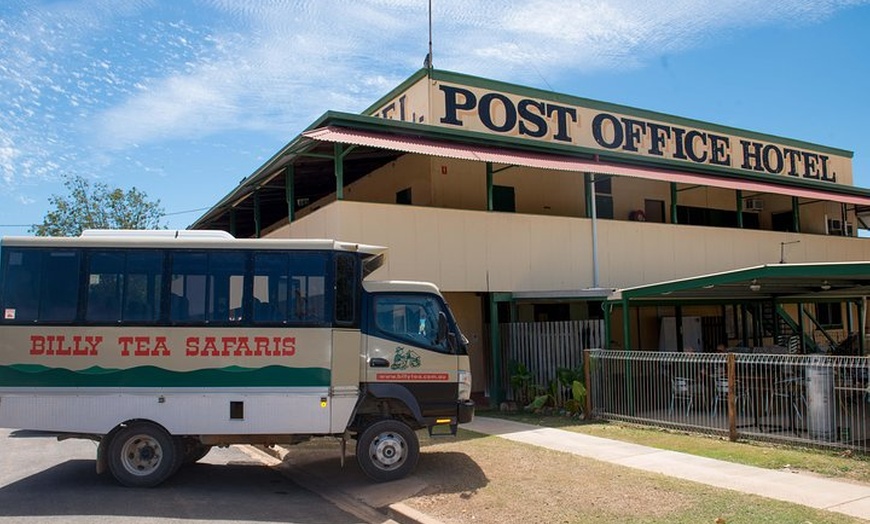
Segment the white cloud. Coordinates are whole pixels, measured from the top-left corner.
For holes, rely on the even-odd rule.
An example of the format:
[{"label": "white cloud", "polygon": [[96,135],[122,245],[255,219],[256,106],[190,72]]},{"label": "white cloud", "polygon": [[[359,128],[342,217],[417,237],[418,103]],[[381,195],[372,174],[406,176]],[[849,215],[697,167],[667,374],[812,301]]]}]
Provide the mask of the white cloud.
[{"label": "white cloud", "polygon": [[[459,16],[452,10],[446,13],[447,19],[459,21],[448,30],[448,37],[440,37],[442,63],[448,62],[450,68],[474,72],[483,76],[534,79],[539,73],[555,73],[567,69],[586,72],[602,69],[620,69],[637,67],[661,55],[695,47],[719,35],[767,25],[808,24],[816,22],[843,8],[866,3],[866,0],[736,0],[725,2],[718,0],[604,0],[577,2],[557,0],[529,0],[522,3],[505,0],[480,1],[464,4],[472,13],[495,13],[487,22],[480,16]],[[531,58],[539,71],[534,74],[521,72]]]},{"label": "white cloud", "polygon": [[[326,109],[360,111],[422,65],[428,42],[427,2],[420,0],[203,0],[192,5],[148,0],[136,1],[81,1],[36,5],[27,11],[0,16],[0,63],[0,127],[7,133],[0,143],[0,172],[7,184],[21,176],[46,176],[59,166],[97,160],[97,166],[111,164],[111,152],[178,139],[192,139],[234,130],[266,131],[289,138]],[[635,68],[666,54],[701,45],[715,36],[753,26],[811,23],[864,0],[646,0],[593,0],[570,2],[566,0],[435,0],[434,5],[435,66],[439,68],[534,85],[540,78],[566,71]]]},{"label": "white cloud", "polygon": [[16,163],[17,159],[20,155],[20,151],[15,147],[14,143],[7,133],[0,129],[0,175],[5,184],[11,184],[13,180],[16,168]]}]

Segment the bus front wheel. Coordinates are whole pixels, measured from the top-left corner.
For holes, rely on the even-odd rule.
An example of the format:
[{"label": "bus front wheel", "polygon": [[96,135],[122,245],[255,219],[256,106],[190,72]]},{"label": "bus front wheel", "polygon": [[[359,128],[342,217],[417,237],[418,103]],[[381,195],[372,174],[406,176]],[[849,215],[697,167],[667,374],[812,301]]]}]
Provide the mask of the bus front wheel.
[{"label": "bus front wheel", "polygon": [[153,487],[163,482],[176,471],[179,464],[179,448],[171,435],[162,428],[154,424],[145,422],[136,422],[122,428],[113,436],[108,449],[108,463],[109,469],[117,481],[128,487]]},{"label": "bus front wheel", "polygon": [[395,420],[381,420],[366,427],[358,437],[356,452],[357,460],[364,473],[375,481],[381,482],[395,480],[405,477],[415,468],[419,455],[419,443],[416,433],[405,423]]}]

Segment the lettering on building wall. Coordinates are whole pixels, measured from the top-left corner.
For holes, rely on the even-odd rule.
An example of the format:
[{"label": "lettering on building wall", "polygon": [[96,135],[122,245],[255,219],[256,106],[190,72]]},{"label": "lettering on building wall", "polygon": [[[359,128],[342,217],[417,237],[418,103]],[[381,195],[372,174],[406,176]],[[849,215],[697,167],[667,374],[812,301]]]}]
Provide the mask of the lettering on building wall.
[{"label": "lettering on building wall", "polygon": [[766,174],[787,176],[836,183],[836,174],[829,164],[830,157],[821,153],[699,129],[530,98],[522,98],[497,92],[483,92],[456,85],[438,84],[438,95],[443,99],[443,113],[432,120],[441,125],[467,129],[484,129],[495,134],[573,144],[597,149],[704,165],[725,167]]}]

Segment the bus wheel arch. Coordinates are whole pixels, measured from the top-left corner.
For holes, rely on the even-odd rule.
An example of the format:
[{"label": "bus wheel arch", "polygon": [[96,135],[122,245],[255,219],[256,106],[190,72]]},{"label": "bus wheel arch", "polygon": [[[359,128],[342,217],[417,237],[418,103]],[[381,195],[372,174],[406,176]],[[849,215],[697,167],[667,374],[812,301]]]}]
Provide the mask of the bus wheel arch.
[{"label": "bus wheel arch", "polygon": [[374,421],[382,419],[395,419],[404,421],[412,430],[420,429],[426,426],[419,403],[412,393],[401,384],[368,384],[355,409],[353,426],[355,430],[361,431]]},{"label": "bus wheel arch", "polygon": [[114,429],[101,440],[98,455],[98,471],[102,460],[117,482],[129,487],[154,487],[165,481],[178,470],[184,457],[180,439],[173,437],[163,426],[147,420],[131,420],[120,425]]}]

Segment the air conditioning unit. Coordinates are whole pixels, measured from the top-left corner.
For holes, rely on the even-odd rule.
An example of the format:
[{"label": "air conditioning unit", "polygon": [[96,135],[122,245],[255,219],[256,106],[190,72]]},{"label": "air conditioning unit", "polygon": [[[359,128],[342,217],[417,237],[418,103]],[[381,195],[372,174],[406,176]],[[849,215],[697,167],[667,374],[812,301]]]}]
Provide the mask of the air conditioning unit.
[{"label": "air conditioning unit", "polygon": [[745,199],[743,209],[746,211],[762,211],[764,206],[763,205],[763,199]]},{"label": "air conditioning unit", "polygon": [[835,234],[833,233],[839,234],[843,232],[843,224],[842,220],[838,219],[832,219],[828,218],[827,221],[827,230],[828,234]]},{"label": "air conditioning unit", "polygon": [[846,236],[850,237],[854,236],[854,227],[852,223],[846,223]]}]

